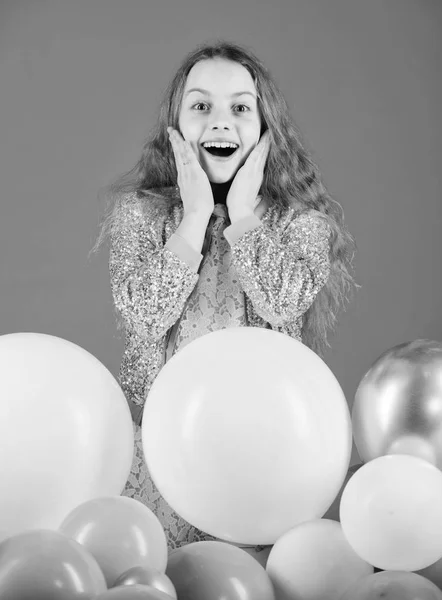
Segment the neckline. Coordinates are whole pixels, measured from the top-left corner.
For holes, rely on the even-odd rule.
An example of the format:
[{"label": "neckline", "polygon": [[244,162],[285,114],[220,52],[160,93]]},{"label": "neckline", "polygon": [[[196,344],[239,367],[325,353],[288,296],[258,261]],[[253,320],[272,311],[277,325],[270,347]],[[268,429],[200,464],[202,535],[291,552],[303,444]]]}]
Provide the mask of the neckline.
[{"label": "neckline", "polygon": [[[212,215],[224,217],[225,218],[229,218],[228,210],[226,204],[222,203],[216,203],[212,212]],[[262,220],[269,210],[270,206],[262,196],[258,196],[260,197],[260,202],[257,206],[262,202],[264,205],[264,211],[259,218]],[[257,216],[256,213],[253,214]]]}]

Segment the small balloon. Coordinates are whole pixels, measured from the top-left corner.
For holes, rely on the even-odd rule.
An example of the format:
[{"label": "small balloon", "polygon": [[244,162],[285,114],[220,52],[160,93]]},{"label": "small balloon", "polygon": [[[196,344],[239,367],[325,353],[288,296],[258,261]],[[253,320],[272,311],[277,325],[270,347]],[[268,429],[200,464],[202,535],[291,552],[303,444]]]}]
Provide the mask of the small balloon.
[{"label": "small balloon", "polygon": [[215,541],[192,542],[175,550],[170,554],[166,573],[170,578],[175,587],[179,600],[218,600],[222,599],[235,600],[275,600],[273,587],[269,577],[264,568],[245,551],[228,543]]},{"label": "small balloon", "polygon": [[346,591],[340,600],[375,600],[383,598],[390,600],[442,600],[442,593],[437,586],[423,577],[414,573],[390,570],[372,574],[357,581],[351,586]]},{"label": "small balloon", "polygon": [[146,585],[138,584],[127,586],[122,586],[114,587],[95,597],[94,600],[171,600],[172,597],[165,593],[155,588]]},{"label": "small balloon", "polygon": [[177,599],[176,591],[172,582],[168,576],[163,572],[147,566],[135,566],[122,574],[115,582],[113,587],[140,584],[149,586],[159,590],[167,594],[172,598]]},{"label": "small balloon", "polygon": [[96,595],[106,590],[105,579],[94,557],[79,543],[56,531],[48,530],[32,530],[11,537],[0,542],[0,599],[5,600],[46,600],[50,599],[71,600],[94,600]]},{"label": "small balloon", "polygon": [[357,555],[344,536],[341,525],[335,521],[326,519],[319,519],[303,523],[288,531],[277,540],[270,553],[266,568],[274,587],[276,598],[282,600],[300,599],[305,600],[339,600],[347,587],[362,577],[373,573],[373,567]]},{"label": "small balloon", "polygon": [[345,535],[349,543],[358,555],[372,565],[385,570],[415,571],[427,567],[442,557],[442,472],[425,460],[409,455],[389,455],[377,458],[362,466],[351,478],[343,491],[340,507],[340,521]]},{"label": "small balloon", "polygon": [[112,587],[118,577],[129,569],[136,566],[145,566],[164,572],[167,564],[167,540],[160,521],[152,511],[141,502],[131,498],[122,496],[98,498],[81,504],[68,515],[60,526],[60,531],[78,541],[94,556],[101,568],[106,579],[107,586]]},{"label": "small balloon", "polygon": [[395,346],[384,353],[375,361],[359,383],[352,408],[352,419],[354,442],[362,461],[367,462],[381,456],[391,454],[409,454],[424,459],[442,469],[442,343],[423,338]]}]

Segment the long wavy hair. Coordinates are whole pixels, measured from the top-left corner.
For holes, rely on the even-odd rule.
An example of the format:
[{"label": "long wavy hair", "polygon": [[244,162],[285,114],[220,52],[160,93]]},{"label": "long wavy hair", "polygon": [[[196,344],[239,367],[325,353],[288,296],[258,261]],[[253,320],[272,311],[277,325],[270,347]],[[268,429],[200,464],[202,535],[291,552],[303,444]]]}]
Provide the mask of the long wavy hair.
[{"label": "long wavy hair", "polygon": [[265,66],[247,47],[223,40],[218,40],[213,43],[203,43],[185,57],[165,91],[159,109],[159,118],[145,141],[140,158],[131,170],[117,177],[111,184],[99,191],[99,199],[103,193],[107,207],[98,237],[88,256],[96,251],[115,225],[117,199],[123,194],[134,193],[149,202],[149,197],[163,198],[172,197],[177,188],[177,173],[173,153],[167,132],[168,125],[178,130],[179,115],[187,76],[194,65],[203,60],[221,58],[239,63],[249,71],[255,84],[263,131],[268,129],[270,134],[270,148],[259,193],[272,203],[283,208],[296,207],[315,210],[322,214],[331,227],[330,254],[331,271],[327,281],[304,316],[302,332],[303,343],[321,356],[329,345],[326,334],[335,330],[338,314],[350,300],[351,291],[361,286],[356,284],[352,275],[354,257],[356,246],[354,239],[345,226],[343,210],[340,204],[330,196],[323,183],[318,169],[304,143],[284,98]]}]

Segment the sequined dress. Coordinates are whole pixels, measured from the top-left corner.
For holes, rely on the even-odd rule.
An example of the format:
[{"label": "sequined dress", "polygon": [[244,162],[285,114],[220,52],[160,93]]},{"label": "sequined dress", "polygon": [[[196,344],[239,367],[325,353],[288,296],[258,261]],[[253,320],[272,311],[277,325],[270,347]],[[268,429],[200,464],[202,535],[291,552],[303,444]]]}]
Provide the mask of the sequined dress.
[{"label": "sequined dress", "polygon": [[112,230],[109,268],[114,304],[125,332],[125,347],[119,375],[120,383],[130,406],[134,423],[135,443],[132,469],[123,494],[141,501],[157,515],[166,533],[169,551],[191,542],[216,539],[191,525],[174,512],[161,495],[150,477],[143,455],[141,440],[141,423],[144,401],[157,374],[168,359],[193,340],[207,333],[228,327],[249,326],[270,328],[302,341],[301,333],[304,314],[326,281],[330,271],[329,256],[330,227],[322,215],[314,211],[283,209],[262,202],[253,215],[231,224],[226,205],[216,204],[208,225],[202,252],[198,253],[175,233],[183,217],[183,206],[178,193],[168,188],[165,200],[154,197],[139,198],[136,194],[125,195],[118,201]]}]

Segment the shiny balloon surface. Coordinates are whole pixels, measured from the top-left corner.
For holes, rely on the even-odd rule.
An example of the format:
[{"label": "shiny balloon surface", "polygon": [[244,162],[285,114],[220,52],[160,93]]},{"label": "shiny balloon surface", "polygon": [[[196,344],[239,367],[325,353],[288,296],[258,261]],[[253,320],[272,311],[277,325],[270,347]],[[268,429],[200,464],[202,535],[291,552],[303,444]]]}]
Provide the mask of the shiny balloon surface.
[{"label": "shiny balloon surface", "polygon": [[364,463],[381,456],[391,454],[408,454],[420,457],[442,469],[442,342],[421,339],[398,345],[388,350],[377,359],[361,380],[356,393],[352,410],[353,436],[359,455]]},{"label": "shiny balloon surface", "polygon": [[267,572],[258,562],[242,549],[227,543],[215,541],[192,542],[173,551],[169,556],[166,573],[171,580],[175,587],[179,600],[275,600],[273,586]]},{"label": "shiny balloon surface", "polygon": [[95,558],[80,544],[59,532],[41,529],[27,531],[8,538],[0,543],[0,599],[7,600],[92,600],[99,594],[106,591],[105,578]]}]

